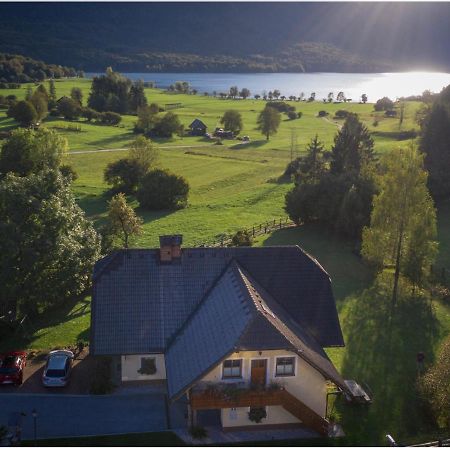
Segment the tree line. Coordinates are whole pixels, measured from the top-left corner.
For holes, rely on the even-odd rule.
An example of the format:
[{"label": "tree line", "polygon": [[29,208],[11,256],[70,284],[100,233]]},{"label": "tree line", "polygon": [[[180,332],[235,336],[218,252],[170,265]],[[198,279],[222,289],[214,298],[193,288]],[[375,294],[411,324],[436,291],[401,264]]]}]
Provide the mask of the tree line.
[{"label": "tree line", "polygon": [[84,77],[84,72],[75,70],[74,68],[51,64],[47,64],[42,61],[35,60],[31,58],[19,55],[4,53],[0,53],[0,82],[7,83],[11,82],[16,83],[41,82],[49,78],[78,77]]}]

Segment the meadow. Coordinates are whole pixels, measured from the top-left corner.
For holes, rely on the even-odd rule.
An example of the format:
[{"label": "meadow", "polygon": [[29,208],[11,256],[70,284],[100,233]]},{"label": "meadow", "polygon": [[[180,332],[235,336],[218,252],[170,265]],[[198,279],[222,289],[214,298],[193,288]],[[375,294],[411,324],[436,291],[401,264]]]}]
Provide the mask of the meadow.
[{"label": "meadow", "polygon": [[[183,233],[185,246],[197,245],[250,226],[284,216],[284,194],[293,187],[291,182],[281,181],[280,177],[291,158],[291,130],[295,130],[298,145],[292,155],[303,154],[308,141],[317,134],[329,150],[342,120],[335,120],[334,113],[340,109],[356,112],[373,134],[376,152],[381,154],[398,146],[409,144],[409,140],[399,140],[399,132],[418,129],[414,116],[421,103],[406,102],[404,122],[400,127],[398,118],[385,118],[382,113],[374,112],[372,104],[332,104],[295,102],[296,109],[304,114],[300,119],[282,121],[279,132],[267,141],[256,129],[256,117],[266,102],[259,100],[226,100],[198,95],[171,94],[153,89],[145,89],[148,100],[163,106],[169,103],[181,103],[182,107],[175,110],[186,127],[196,118],[200,118],[211,132],[219,123],[224,110],[235,109],[241,112],[244,124],[243,134],[250,136],[251,142],[243,145],[238,141],[223,141],[223,145],[212,145],[206,138],[185,136],[156,141],[160,151],[160,166],[186,177],[191,187],[188,208],[177,211],[147,212],[139,209],[136,201],[130,196],[129,200],[144,221],[144,231],[132,245],[146,248],[157,246],[159,234]],[[421,418],[416,414],[417,400],[414,396],[415,356],[418,351],[426,351],[428,363],[432,361],[444,336],[450,334],[450,305],[434,299],[431,305],[406,305],[400,313],[404,315],[395,343],[396,357],[383,354],[384,317],[374,302],[362,300],[362,293],[372,285],[373,277],[367,266],[354,253],[351,245],[333,234],[314,226],[303,226],[298,228],[282,230],[257,238],[256,245],[298,245],[317,258],[331,276],[341,323],[348,347],[328,350],[329,356],[345,377],[367,382],[376,393],[374,404],[368,409],[351,409],[337,402],[334,412],[341,417],[349,436],[349,443],[384,443],[383,437],[388,431],[400,439],[423,432]],[[111,195],[103,179],[103,171],[107,164],[125,156],[125,148],[134,139],[133,128],[136,117],[124,116],[121,124],[115,127],[90,124],[83,120],[72,122],[50,118],[44,124],[67,137],[70,147],[67,159],[80,176],[73,184],[73,190],[78,202],[92,220],[99,224],[105,219],[108,201]],[[1,347],[11,346],[13,342],[26,348],[43,349],[72,344],[78,339],[89,340],[90,298],[78,299],[27,325],[26,334],[1,343]],[[440,249],[437,266],[450,268],[450,202],[440,206],[438,213],[438,234]],[[65,80],[56,82],[57,96],[68,95],[74,85],[82,88],[86,103],[90,86],[90,80]],[[14,121],[6,117],[5,111],[0,111],[0,131],[15,128]],[[13,94],[24,97],[26,90],[24,86],[19,90],[0,90],[0,95]],[[321,109],[330,113],[325,119],[316,116]],[[67,130],[76,124],[81,131]],[[410,330],[419,330],[412,338]]]},{"label": "meadow", "polygon": [[[208,96],[176,94],[154,89],[146,89],[147,100],[163,106],[172,103],[181,103],[182,107],[174,110],[186,128],[195,118],[200,118],[208,127],[209,132],[220,125],[220,119],[226,109],[235,109],[242,113],[244,128],[241,134],[250,136],[250,143],[243,144],[236,140],[224,140],[222,145],[213,145],[206,138],[187,136],[156,140],[161,152],[160,166],[186,177],[191,187],[188,208],[183,210],[154,212],[137,211],[144,219],[144,233],[134,241],[137,247],[156,246],[160,233],[183,233],[185,245],[193,245],[285,215],[283,208],[285,194],[291,187],[290,183],[277,181],[291,158],[303,153],[308,142],[317,134],[328,150],[331,146],[335,135],[343,120],[334,119],[335,112],[340,109],[356,112],[373,133],[376,151],[382,153],[396,146],[405,145],[408,141],[398,141],[399,131],[417,129],[414,118],[420,103],[407,102],[403,124],[400,128],[398,119],[384,117],[382,112],[375,112],[372,104],[324,104],[320,102],[292,102],[303,114],[300,119],[290,120],[284,115],[278,133],[267,141],[256,128],[257,116],[266,103],[262,100],[224,100]],[[70,149],[67,159],[80,176],[72,186],[79,203],[93,221],[100,222],[104,219],[110,194],[103,180],[103,171],[107,164],[124,156],[123,150],[135,138],[133,127],[137,117],[124,115],[120,126],[105,126],[88,123],[84,120],[68,121],[48,116],[43,125],[56,130],[67,138]],[[84,103],[87,102],[91,82],[87,79],[55,80],[57,98],[70,95],[70,90],[75,86],[82,88]],[[6,117],[5,111],[0,111],[0,131],[15,128],[14,121]],[[15,94],[19,99],[25,96],[27,86],[23,85],[21,89],[0,90],[0,95]],[[323,119],[316,116],[321,109],[330,114]],[[291,143],[293,129],[296,136],[296,144],[293,151]],[[95,152],[98,150],[112,150],[105,152]],[[133,206],[138,205],[131,199]]]}]

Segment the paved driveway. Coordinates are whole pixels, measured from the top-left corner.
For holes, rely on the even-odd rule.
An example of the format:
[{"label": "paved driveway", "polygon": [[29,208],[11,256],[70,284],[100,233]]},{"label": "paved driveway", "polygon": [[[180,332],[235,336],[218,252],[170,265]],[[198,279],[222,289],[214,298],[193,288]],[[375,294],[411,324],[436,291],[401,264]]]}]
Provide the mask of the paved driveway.
[{"label": "paved driveway", "polygon": [[33,439],[33,420],[30,413],[34,407],[38,411],[37,426],[37,439],[60,437],[115,434],[139,432],[160,431],[167,429],[165,402],[163,394],[139,394],[132,395],[87,396],[24,394],[8,394],[0,395],[0,424],[7,424],[10,413],[17,412],[23,412],[27,414],[22,423],[22,439]]}]

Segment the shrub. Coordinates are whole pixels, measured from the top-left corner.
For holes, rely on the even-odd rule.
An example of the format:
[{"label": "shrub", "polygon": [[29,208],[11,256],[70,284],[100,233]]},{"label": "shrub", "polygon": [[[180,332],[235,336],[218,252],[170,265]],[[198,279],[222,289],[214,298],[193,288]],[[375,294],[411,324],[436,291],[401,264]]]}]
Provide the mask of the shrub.
[{"label": "shrub", "polygon": [[194,439],[201,439],[206,438],[208,434],[206,429],[200,426],[192,426],[189,430],[189,431],[191,435]]},{"label": "shrub", "polygon": [[99,113],[93,109],[88,107],[84,107],[81,112],[81,116],[87,119],[88,122],[90,122],[99,118]]},{"label": "shrub", "polygon": [[180,132],[182,126],[177,115],[171,112],[166,113],[162,118],[158,118],[154,127],[151,131],[151,134],[156,136],[161,137],[171,138],[174,133]]},{"label": "shrub", "polygon": [[183,177],[176,175],[164,170],[157,169],[148,173],[143,179],[140,187],[137,192],[137,198],[142,208],[153,210],[172,209],[186,206],[189,192],[189,185]]},{"label": "shrub", "polygon": [[252,246],[253,240],[251,233],[245,230],[243,231],[239,231],[232,237],[232,241],[231,245],[234,246],[248,246],[248,247]]},{"label": "shrub", "polygon": [[375,119],[372,124],[375,128],[376,127],[379,125],[379,120]]},{"label": "shrub", "polygon": [[297,115],[299,119],[302,117],[303,113],[302,112],[298,112]]},{"label": "shrub", "polygon": [[66,164],[60,166],[59,169],[63,177],[67,179],[71,182],[75,181],[78,177],[78,175],[74,168],[70,165]]},{"label": "shrub", "polygon": [[249,420],[256,423],[261,423],[262,419],[266,418],[267,417],[266,408],[264,407],[251,407],[249,412],[248,415]]},{"label": "shrub", "polygon": [[330,114],[327,111],[321,110],[318,113],[318,117],[324,117]]},{"label": "shrub", "polygon": [[295,111],[296,107],[288,104],[288,103],[281,101],[272,101],[265,104],[268,106],[277,110],[282,113],[287,113],[291,111]]},{"label": "shrub", "polygon": [[376,102],[374,106],[375,111],[385,111],[392,110],[394,107],[394,102],[387,97],[383,97]]},{"label": "shrub", "polygon": [[349,112],[349,111],[340,109],[342,110],[337,110],[335,114],[335,118],[338,119],[344,119],[348,116]]},{"label": "shrub", "polygon": [[93,372],[93,376],[90,387],[90,393],[94,395],[103,395],[111,393],[114,389],[114,385],[111,378],[111,359],[108,357],[100,357],[96,364],[96,368]]},{"label": "shrub", "polygon": [[116,125],[120,123],[122,119],[122,117],[117,113],[111,111],[107,111],[98,114],[98,119],[99,119],[101,123],[109,125]]},{"label": "shrub", "polygon": [[290,120],[294,120],[298,118],[298,116],[296,112],[294,111],[289,111],[287,114],[287,115]]},{"label": "shrub", "polygon": [[82,111],[80,106],[77,102],[72,99],[67,97],[62,97],[59,101],[57,105],[57,110],[59,114],[68,120],[74,120],[80,117]]},{"label": "shrub", "polygon": [[30,102],[26,101],[20,101],[8,110],[8,116],[14,118],[21,126],[26,127],[33,125],[37,120],[38,115],[35,108]]},{"label": "shrub", "polygon": [[112,186],[114,191],[120,191],[128,194],[134,192],[145,175],[147,171],[137,160],[129,158],[124,158],[108,164],[104,171],[104,179],[107,184]]}]

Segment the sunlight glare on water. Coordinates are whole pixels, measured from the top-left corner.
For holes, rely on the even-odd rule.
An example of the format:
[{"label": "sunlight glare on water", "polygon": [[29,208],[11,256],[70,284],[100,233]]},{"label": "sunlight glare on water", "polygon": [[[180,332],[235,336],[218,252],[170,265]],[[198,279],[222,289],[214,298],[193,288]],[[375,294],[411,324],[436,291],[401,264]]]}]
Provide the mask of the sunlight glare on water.
[{"label": "sunlight glare on water", "polygon": [[[177,81],[188,81],[193,89],[197,89],[200,95],[204,92],[212,93],[229,92],[229,88],[236,85],[240,89],[244,87],[250,89],[252,95],[267,93],[271,90],[278,89],[286,98],[292,95],[299,96],[302,91],[307,96],[315,91],[317,101],[326,98],[329,92],[333,92],[335,97],[339,91],[343,91],[346,97],[358,102],[363,93],[367,94],[369,102],[374,102],[381,97],[386,96],[394,100],[403,96],[418,95],[427,90],[434,92],[440,92],[442,88],[450,84],[450,74],[435,72],[402,72],[400,73],[276,73],[164,73],[125,73],[124,75],[133,80],[155,81],[158,88],[166,88]],[[86,76],[96,75],[91,73]]]}]

